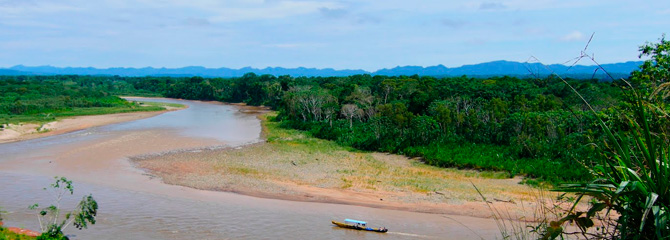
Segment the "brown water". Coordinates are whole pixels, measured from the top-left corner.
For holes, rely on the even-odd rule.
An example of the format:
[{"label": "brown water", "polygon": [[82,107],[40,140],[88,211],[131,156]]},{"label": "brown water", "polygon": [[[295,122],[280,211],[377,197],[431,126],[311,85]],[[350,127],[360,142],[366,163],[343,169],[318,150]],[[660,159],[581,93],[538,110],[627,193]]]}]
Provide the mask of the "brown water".
[{"label": "brown water", "polygon": [[[154,100],[189,104],[188,109],[163,114],[152,118],[84,130],[67,134],[0,145],[0,205],[7,213],[3,215],[6,225],[38,229],[36,214],[26,208],[33,203],[49,204],[50,196],[41,189],[52,183],[52,176],[65,176],[75,181],[75,195],[64,203],[72,207],[83,194],[92,193],[100,205],[98,222],[86,230],[67,229],[66,233],[77,239],[454,239],[494,239],[498,231],[493,220],[459,216],[418,213],[333,204],[299,202],[257,198],[230,193],[199,190],[163,184],[131,166],[126,157],[173,151],[197,151],[202,148],[239,146],[259,141],[260,123],[253,115],[240,113],[235,106],[189,101],[158,99]],[[346,218],[366,220],[373,226],[385,226],[391,231],[385,234],[354,231],[333,227],[330,221]]]}]

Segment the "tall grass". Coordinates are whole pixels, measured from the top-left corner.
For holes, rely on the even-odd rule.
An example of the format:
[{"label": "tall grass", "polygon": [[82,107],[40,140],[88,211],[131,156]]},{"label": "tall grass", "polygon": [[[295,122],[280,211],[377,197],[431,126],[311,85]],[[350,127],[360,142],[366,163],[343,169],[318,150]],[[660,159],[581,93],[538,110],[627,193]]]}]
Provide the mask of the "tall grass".
[{"label": "tall grass", "polygon": [[[541,212],[544,217],[533,230],[523,229],[520,224],[504,218],[505,214],[488,204],[494,216],[503,239],[563,239],[571,236],[587,239],[670,239],[670,130],[670,116],[665,105],[670,94],[670,83],[667,78],[670,72],[670,42],[662,38],[660,44],[647,44],[641,47],[641,55],[651,55],[653,60],[646,61],[640,71],[633,72],[633,80],[638,82],[638,90],[628,81],[621,79],[622,88],[627,96],[627,105],[619,112],[624,123],[606,123],[583,96],[572,86],[560,76],[555,75],[579,97],[595,117],[606,138],[601,144],[595,144],[602,155],[595,164],[588,169],[593,178],[592,182],[573,184],[564,184],[551,191],[557,191],[575,195],[570,208],[554,215],[556,221],[550,221],[546,212]],[[588,58],[610,77],[614,79],[593,57],[585,53],[586,47],[580,57],[576,58],[575,64],[583,58]],[[568,223],[572,223],[576,231],[566,230]],[[584,211],[580,202],[588,201],[588,206]],[[481,197],[487,200],[475,186]],[[643,82],[644,79],[653,81]]]},{"label": "tall grass", "polygon": [[512,239],[516,240],[539,239],[544,239],[556,235],[560,235],[562,232],[551,232],[552,228],[550,220],[565,217],[565,212],[566,204],[570,199],[563,196],[557,198],[553,198],[546,189],[540,188],[529,190],[533,198],[530,202],[522,202],[516,203],[521,205],[524,215],[513,214],[506,208],[501,209],[494,206],[483,194],[476,185],[472,184],[476,191],[486,204],[490,211],[500,233],[500,237],[505,240]]},{"label": "tall grass", "polygon": [[[585,195],[592,197],[593,203],[587,212],[571,211],[569,215],[557,222],[561,224],[568,222],[575,222],[586,236],[628,239],[670,239],[670,225],[668,225],[670,200],[670,159],[668,155],[670,148],[668,136],[665,131],[655,131],[650,127],[654,121],[667,117],[666,111],[647,100],[631,87],[631,106],[632,114],[627,123],[628,131],[613,132],[610,127],[600,120],[600,125],[608,136],[602,148],[604,156],[599,164],[590,171],[596,178],[593,182],[578,184],[564,184],[556,190],[578,194],[575,204],[579,203]],[[610,232],[589,232],[588,229],[594,226],[593,217],[602,210],[606,210],[606,216],[617,220],[609,223],[615,225]]]},{"label": "tall grass", "polygon": [[[644,97],[625,81],[629,88],[630,102],[626,126],[625,130],[615,130],[599,118],[599,124],[606,134],[606,139],[600,146],[602,157],[597,165],[589,169],[595,180],[587,183],[563,184],[552,191],[576,194],[570,208],[562,210],[560,204],[548,203],[540,199],[537,203],[544,206],[533,211],[537,224],[533,228],[519,219],[512,219],[508,213],[494,208],[487,202],[497,224],[503,239],[561,239],[571,236],[587,239],[670,239],[670,227],[668,223],[670,218],[670,139],[667,132],[668,113],[663,107]],[[589,201],[586,210],[577,207],[584,201]],[[572,231],[567,230],[568,222],[574,226]],[[475,186],[485,203],[486,199]]]},{"label": "tall grass", "polygon": [[[602,153],[601,161],[589,170],[595,180],[587,183],[561,185],[556,191],[576,194],[577,198],[565,217],[550,223],[544,238],[553,239],[568,233],[562,228],[566,222],[574,223],[580,231],[573,233],[585,238],[602,239],[670,239],[670,227],[668,223],[670,218],[670,139],[668,133],[669,114],[664,106],[665,96],[658,97],[660,92],[667,91],[667,83],[660,84],[650,92],[643,87],[639,91],[626,80],[621,80],[628,102],[627,108],[621,114],[625,120],[624,124],[616,129],[603,121],[584,98],[568,83],[561,78],[590,109],[598,119],[598,124],[606,134],[606,138],[599,148]],[[642,55],[650,55],[646,48],[655,48],[653,61],[647,61],[642,69],[643,74],[633,73],[634,79],[636,75],[667,76],[668,52],[669,43],[661,38],[661,44],[648,44],[641,47]],[[591,202],[587,211],[576,211],[576,205],[588,198]],[[608,74],[592,57],[583,53],[577,60],[586,57],[592,61]],[[669,79],[655,79],[661,82]]]}]

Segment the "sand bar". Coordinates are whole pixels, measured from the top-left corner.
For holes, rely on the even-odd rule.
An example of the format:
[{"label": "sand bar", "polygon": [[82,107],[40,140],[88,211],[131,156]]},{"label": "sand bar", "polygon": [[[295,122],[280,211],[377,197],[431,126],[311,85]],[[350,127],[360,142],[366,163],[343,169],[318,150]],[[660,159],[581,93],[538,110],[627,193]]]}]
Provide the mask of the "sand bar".
[{"label": "sand bar", "polygon": [[63,119],[43,124],[30,123],[8,124],[0,131],[0,143],[4,143],[20,141],[56,135],[77,131],[93,127],[101,126],[142,119],[152,117],[170,111],[182,109],[170,106],[162,106],[167,110],[161,111],[155,111],[120,113],[113,114],[95,115],[77,116]]},{"label": "sand bar", "polygon": [[72,132],[88,128],[124,122],[152,117],[168,111],[143,112],[122,113],[114,114],[83,116],[79,116],[60,120],[41,125],[32,123],[28,124],[10,124],[7,128],[0,132],[0,143],[14,142],[50,136]]},{"label": "sand bar", "polygon": [[[497,179],[484,176],[492,173],[484,173],[474,170],[459,170],[434,167],[423,164],[419,160],[391,154],[371,152],[350,152],[334,143],[309,137],[290,129],[291,135],[268,133],[265,127],[263,137],[271,140],[241,147],[198,151],[190,151],[134,157],[133,161],[136,166],[161,179],[164,183],[206,190],[231,192],[258,197],[308,202],[334,203],[426,213],[449,214],[489,218],[492,212],[472,185],[477,185],[493,207],[504,209],[509,216],[515,218],[522,216],[531,217],[539,201],[550,201],[555,194],[541,191],[521,184],[521,177]],[[304,142],[314,142],[305,146]]]}]

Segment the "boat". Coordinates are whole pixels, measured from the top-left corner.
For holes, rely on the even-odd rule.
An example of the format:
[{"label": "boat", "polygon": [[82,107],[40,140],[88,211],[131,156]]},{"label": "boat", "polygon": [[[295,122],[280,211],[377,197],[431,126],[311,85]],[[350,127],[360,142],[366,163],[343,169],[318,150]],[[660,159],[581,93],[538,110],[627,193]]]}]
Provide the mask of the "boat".
[{"label": "boat", "polygon": [[367,227],[367,222],[357,220],[349,219],[345,219],[344,222],[334,221],[331,222],[338,227],[350,229],[368,231],[385,233],[389,230],[383,227],[375,228],[373,228]]}]

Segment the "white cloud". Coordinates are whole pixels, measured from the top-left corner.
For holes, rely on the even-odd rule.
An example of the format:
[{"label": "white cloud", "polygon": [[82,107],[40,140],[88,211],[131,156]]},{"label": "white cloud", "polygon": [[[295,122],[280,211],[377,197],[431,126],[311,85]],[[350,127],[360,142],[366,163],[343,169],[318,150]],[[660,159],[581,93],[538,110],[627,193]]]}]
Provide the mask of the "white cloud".
[{"label": "white cloud", "polygon": [[560,38],[561,41],[577,41],[584,40],[585,36],[584,34],[578,31],[574,31],[570,33],[565,35]]},{"label": "white cloud", "polygon": [[[657,17],[670,15],[668,0],[654,0],[649,5],[619,0],[614,4],[609,0],[483,0],[473,1],[451,0],[425,0],[417,1],[393,0],[103,0],[0,0],[0,65],[39,64],[122,66],[137,64],[160,66],[181,66],[197,64],[216,66],[272,65],[276,66],[295,65],[338,67],[370,68],[400,65],[434,64],[459,65],[483,61],[478,59],[498,59],[507,54],[531,53],[537,55],[545,51],[560,61],[564,61],[562,43],[547,49],[547,41],[586,41],[590,35],[575,30],[590,32],[592,28],[609,35],[603,37],[613,49],[630,48],[636,58],[636,46],[646,41],[652,41],[669,26]],[[61,55],[71,60],[60,63],[48,59],[58,59]],[[452,56],[468,55],[468,59],[460,59]],[[646,16],[634,12],[649,12]],[[107,58],[112,52],[116,58]],[[129,63],[122,59],[135,59]],[[621,55],[611,54],[619,59]],[[486,39],[485,45],[480,39]]]}]

